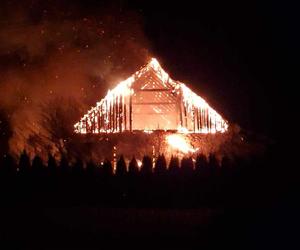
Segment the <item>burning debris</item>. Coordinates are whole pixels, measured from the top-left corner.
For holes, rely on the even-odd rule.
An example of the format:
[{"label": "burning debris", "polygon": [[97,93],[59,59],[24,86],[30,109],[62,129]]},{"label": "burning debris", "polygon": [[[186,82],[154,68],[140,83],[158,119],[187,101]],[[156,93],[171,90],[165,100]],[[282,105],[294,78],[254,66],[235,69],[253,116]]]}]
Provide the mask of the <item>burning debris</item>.
[{"label": "burning debris", "polygon": [[228,130],[228,123],[212,108],[208,104],[204,99],[197,95],[183,83],[172,80],[166,72],[161,67],[156,59],[152,58],[148,64],[127,79],[121,82],[113,89],[108,91],[107,95],[83,116],[79,122],[74,125],[75,132],[82,134],[117,133],[128,131],[144,131],[148,133],[152,131],[159,130],[172,131],[182,133],[222,133]]}]

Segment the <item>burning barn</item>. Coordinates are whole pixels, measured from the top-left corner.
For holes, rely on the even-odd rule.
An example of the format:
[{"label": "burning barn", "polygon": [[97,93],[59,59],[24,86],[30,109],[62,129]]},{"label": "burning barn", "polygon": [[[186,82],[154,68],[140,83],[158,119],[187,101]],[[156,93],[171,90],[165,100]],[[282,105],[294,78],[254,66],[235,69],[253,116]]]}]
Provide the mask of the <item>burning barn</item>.
[{"label": "burning barn", "polygon": [[76,133],[86,134],[113,133],[118,133],[126,131],[146,131],[146,132],[159,130],[198,133],[214,133],[218,132],[222,133],[226,131],[228,127],[228,123],[202,98],[189,89],[184,83],[172,80],[166,72],[161,67],[156,59],[152,58],[148,64],[127,79],[121,82],[113,89],[108,91],[107,95],[92,108],[74,125]]},{"label": "burning barn", "polygon": [[164,71],[156,59],[152,58],[149,63],[127,79],[121,82],[113,89],[108,91],[107,95],[93,107],[74,125],[75,131],[80,137],[81,142],[93,143],[98,142],[97,146],[93,148],[93,155],[108,157],[115,147],[121,153],[130,158],[134,153],[136,157],[141,157],[146,154],[154,154],[163,153],[166,155],[179,154],[183,155],[196,153],[200,152],[206,154],[213,151],[216,152],[221,146],[225,144],[228,127],[228,122],[219,114],[202,98],[189,89],[184,83],[171,79],[168,74]]}]

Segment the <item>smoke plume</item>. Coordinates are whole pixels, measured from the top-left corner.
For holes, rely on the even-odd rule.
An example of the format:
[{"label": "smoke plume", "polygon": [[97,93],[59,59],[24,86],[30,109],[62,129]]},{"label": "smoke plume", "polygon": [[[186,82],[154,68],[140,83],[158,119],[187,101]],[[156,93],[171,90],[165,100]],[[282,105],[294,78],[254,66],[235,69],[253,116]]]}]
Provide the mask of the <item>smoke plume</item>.
[{"label": "smoke plume", "polygon": [[102,97],[109,88],[133,72],[148,59],[147,40],[143,34],[142,23],[138,14],[110,6],[99,7],[95,10],[86,5],[79,4],[75,1],[71,6],[61,1],[21,1],[9,1],[1,3],[0,18],[0,98],[1,121],[0,127],[4,124],[8,124],[9,129],[3,130],[1,141],[7,140],[10,152],[16,156],[24,149],[32,155],[37,153],[45,157],[49,151],[57,156],[66,150],[65,145],[71,137],[73,125],[87,109]]}]

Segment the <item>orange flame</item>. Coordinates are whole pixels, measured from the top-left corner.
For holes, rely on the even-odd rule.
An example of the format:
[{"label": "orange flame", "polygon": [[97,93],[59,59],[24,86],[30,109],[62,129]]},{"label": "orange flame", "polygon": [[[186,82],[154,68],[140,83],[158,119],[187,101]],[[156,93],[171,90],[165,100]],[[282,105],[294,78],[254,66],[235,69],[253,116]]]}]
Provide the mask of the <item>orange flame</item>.
[{"label": "orange flame", "polygon": [[[130,104],[129,100],[134,93],[133,83],[141,77],[145,73],[154,71],[155,76],[160,79],[161,83],[164,88],[172,87],[172,93],[178,97],[178,104],[182,106],[181,116],[184,116],[179,123],[177,131],[179,133],[214,133],[218,132],[223,133],[227,131],[228,127],[228,122],[226,121],[212,108],[208,104],[204,99],[197,95],[183,83],[171,79],[167,73],[163,70],[158,61],[153,57],[146,66],[127,79],[121,82],[113,89],[108,91],[106,96],[84,115],[79,122],[74,125],[75,131],[77,133],[102,133],[121,132],[129,129],[126,125],[126,117]],[[157,108],[153,108],[153,111],[160,115],[161,110]],[[161,116],[169,125],[170,121],[162,114]],[[151,131],[145,127],[143,132],[151,133]],[[111,114],[111,110],[115,110],[113,116]],[[141,88],[143,90],[147,84]],[[114,126],[110,125],[113,121]]]},{"label": "orange flame", "polygon": [[166,140],[168,144],[171,149],[177,150],[185,154],[190,153],[194,153],[199,149],[194,149],[190,144],[186,137],[180,134],[172,134],[166,136]]}]

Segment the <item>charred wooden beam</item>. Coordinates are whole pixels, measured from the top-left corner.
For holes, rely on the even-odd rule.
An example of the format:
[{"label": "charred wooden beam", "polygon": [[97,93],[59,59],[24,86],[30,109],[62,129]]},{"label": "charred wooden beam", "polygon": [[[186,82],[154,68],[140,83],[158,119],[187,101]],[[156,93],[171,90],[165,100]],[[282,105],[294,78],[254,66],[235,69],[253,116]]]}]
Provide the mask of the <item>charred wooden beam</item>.
[{"label": "charred wooden beam", "polygon": [[182,107],[183,103],[182,92],[180,89],[179,100],[179,105],[178,103],[179,108],[179,112],[180,126],[183,127],[183,120]]},{"label": "charred wooden beam", "polygon": [[126,103],[124,100],[124,129],[127,130],[127,114]]},{"label": "charred wooden beam", "polygon": [[196,117],[197,127],[197,131],[201,130],[200,129],[199,118],[199,108],[197,108],[196,111]]},{"label": "charred wooden beam", "polygon": [[195,133],[195,113],[194,109],[195,109],[193,106],[191,114],[192,116],[191,121],[192,119],[193,130]]},{"label": "charred wooden beam", "polygon": [[188,125],[187,112],[185,104],[183,110],[184,108],[184,117],[185,123],[185,127],[188,128]]},{"label": "charred wooden beam", "polygon": [[120,121],[122,126],[122,106],[121,97],[119,97],[118,106],[118,131],[121,132],[122,130],[122,128],[120,128]]},{"label": "charred wooden beam", "polygon": [[130,94],[129,101],[129,127],[131,133],[132,131],[132,94]]},{"label": "charred wooden beam", "polygon": [[203,120],[202,122],[203,118],[202,117],[203,113],[201,108],[200,107],[199,121],[200,130],[202,130],[203,126]]}]

